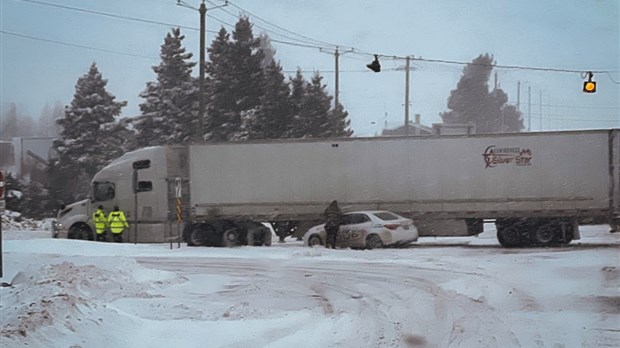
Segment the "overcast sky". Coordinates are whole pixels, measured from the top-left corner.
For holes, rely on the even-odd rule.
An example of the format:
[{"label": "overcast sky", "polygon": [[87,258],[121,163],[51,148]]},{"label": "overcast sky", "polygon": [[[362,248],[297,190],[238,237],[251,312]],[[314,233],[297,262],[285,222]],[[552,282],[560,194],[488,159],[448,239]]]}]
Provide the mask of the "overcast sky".
[{"label": "overcast sky", "polygon": [[[498,65],[567,70],[561,71],[497,68],[498,84],[508,94],[510,103],[517,104],[517,84],[521,82],[520,109],[524,114],[526,128],[547,130],[620,127],[620,2],[616,0],[477,0],[473,1],[449,0],[338,0],[233,0],[227,7],[209,10],[207,41],[208,45],[221,25],[230,30],[240,13],[247,11],[257,35],[264,31],[272,38],[277,58],[290,76],[299,66],[308,78],[317,69],[325,78],[330,94],[334,94],[334,47],[340,48],[340,100],[349,114],[356,135],[374,135],[387,123],[389,127],[400,126],[404,121],[405,81],[404,60],[392,57],[413,56],[410,86],[410,118],[419,113],[425,125],[440,122],[439,113],[446,110],[447,98],[458,82],[463,65],[431,61],[469,62],[481,53],[493,54]],[[160,47],[171,25],[179,25],[186,36],[185,46],[198,60],[199,11],[177,5],[175,0],[1,0],[1,104],[16,102],[21,113],[38,117],[46,103],[70,103],[79,77],[85,74],[93,60],[108,81],[108,90],[120,100],[128,101],[122,116],[139,115],[140,92],[155,76],[151,67],[158,64]],[[583,72],[592,70],[598,85],[596,94],[582,94]],[[383,71],[375,74],[365,67],[372,59],[372,53],[379,53]],[[199,7],[200,0],[185,0],[188,5]],[[223,1],[213,0],[207,7],[219,6]],[[528,105],[528,89],[532,94]]]}]

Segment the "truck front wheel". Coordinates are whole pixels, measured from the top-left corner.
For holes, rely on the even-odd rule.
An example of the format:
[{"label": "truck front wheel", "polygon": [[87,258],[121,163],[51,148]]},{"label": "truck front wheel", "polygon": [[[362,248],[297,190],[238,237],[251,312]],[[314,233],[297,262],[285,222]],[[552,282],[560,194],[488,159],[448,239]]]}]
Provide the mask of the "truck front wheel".
[{"label": "truck front wheel", "polygon": [[81,224],[76,224],[71,227],[68,232],[68,239],[75,239],[90,240],[90,241],[94,240],[93,232],[92,231],[87,225]]}]

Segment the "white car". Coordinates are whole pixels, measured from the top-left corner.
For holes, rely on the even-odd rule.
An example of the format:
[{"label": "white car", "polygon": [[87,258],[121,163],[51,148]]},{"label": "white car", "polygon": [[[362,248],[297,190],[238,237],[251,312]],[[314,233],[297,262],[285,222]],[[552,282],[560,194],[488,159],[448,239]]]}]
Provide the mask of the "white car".
[{"label": "white car", "polygon": [[[405,245],[418,240],[418,232],[412,220],[388,211],[357,211],[343,214],[343,220],[336,241],[337,247],[345,247],[374,249],[386,246],[392,246]],[[310,247],[326,244],[326,232],[323,224],[311,228],[304,234],[303,239],[304,243]]]}]

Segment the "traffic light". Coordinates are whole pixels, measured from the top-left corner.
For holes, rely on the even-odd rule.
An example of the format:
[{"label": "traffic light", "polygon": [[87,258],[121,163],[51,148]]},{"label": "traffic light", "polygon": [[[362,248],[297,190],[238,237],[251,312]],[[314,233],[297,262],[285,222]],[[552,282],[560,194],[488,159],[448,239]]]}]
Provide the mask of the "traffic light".
[{"label": "traffic light", "polygon": [[587,72],[588,78],[588,80],[583,83],[583,92],[586,93],[595,93],[596,91],[596,82],[594,81],[592,81],[593,73],[591,72]]},{"label": "traffic light", "polygon": [[369,64],[366,65],[367,67],[376,73],[381,71],[381,66],[378,59],[378,55],[376,54],[373,56],[375,57],[374,61]]}]

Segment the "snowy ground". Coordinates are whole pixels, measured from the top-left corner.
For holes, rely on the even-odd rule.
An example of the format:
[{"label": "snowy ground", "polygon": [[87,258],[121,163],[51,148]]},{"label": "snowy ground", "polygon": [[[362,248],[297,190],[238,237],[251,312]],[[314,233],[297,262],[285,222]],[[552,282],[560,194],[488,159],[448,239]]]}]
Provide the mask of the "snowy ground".
[{"label": "snowy ground", "polygon": [[366,251],[311,249],[294,240],[268,247],[198,248],[165,244],[118,244],[51,239],[49,231],[11,230],[3,232],[4,281],[13,286],[0,288],[1,346],[7,347],[423,347],[620,347],[620,233],[609,234],[609,226],[581,226],[582,240],[561,248],[533,249],[504,249],[498,246],[490,224],[489,230],[477,237],[440,239],[422,238],[410,248]]}]

